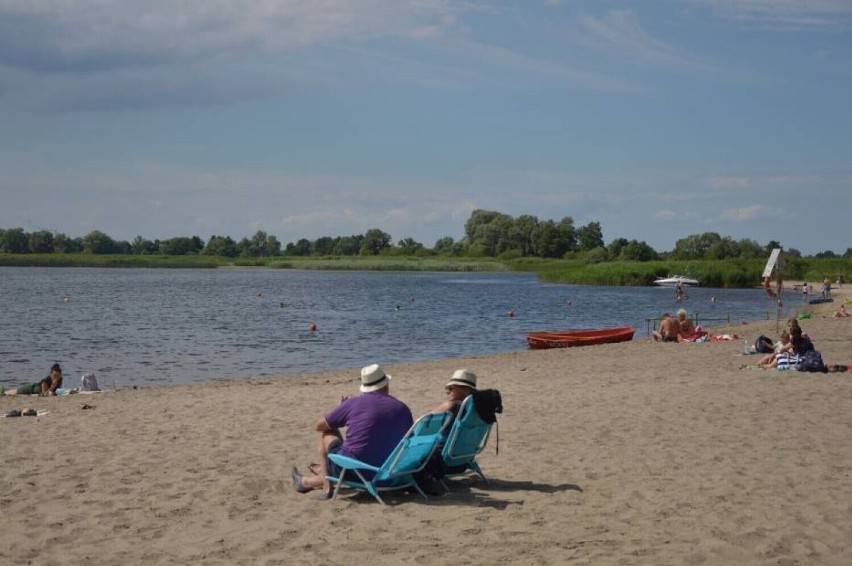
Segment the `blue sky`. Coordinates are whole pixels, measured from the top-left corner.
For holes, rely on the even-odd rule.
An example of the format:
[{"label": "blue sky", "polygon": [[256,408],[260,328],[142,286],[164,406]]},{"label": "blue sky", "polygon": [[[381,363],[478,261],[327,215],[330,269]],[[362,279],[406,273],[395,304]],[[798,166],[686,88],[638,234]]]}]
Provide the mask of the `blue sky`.
[{"label": "blue sky", "polygon": [[286,243],[301,238],[359,234],[378,226],[397,240],[408,236],[431,247],[440,236],[462,237],[464,222],[476,208],[557,220],[570,215],[577,225],[600,221],[606,243],[617,237],[644,240],[659,251],[671,250],[679,237],[709,231],[765,243],[773,239],[809,254],[829,249],[842,254],[852,243],[852,0],[529,0],[525,1],[431,0],[0,0],[0,228],[51,229],[79,237],[97,228],[118,239],[229,235],[237,239],[263,229]]}]

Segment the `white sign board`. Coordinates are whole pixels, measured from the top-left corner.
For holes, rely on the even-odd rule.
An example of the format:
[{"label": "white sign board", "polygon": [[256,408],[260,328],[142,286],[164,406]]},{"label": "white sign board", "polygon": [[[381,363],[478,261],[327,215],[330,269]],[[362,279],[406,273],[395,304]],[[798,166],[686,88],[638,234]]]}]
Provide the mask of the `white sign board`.
[{"label": "white sign board", "polygon": [[770,277],[778,261],[779,256],[782,250],[777,248],[773,249],[768,260],[762,275],[763,279]]}]

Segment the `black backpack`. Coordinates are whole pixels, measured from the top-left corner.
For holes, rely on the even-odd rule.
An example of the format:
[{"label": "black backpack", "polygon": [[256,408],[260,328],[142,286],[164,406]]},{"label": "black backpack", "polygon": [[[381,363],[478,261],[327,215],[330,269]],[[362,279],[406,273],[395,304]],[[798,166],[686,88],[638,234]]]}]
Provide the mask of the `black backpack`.
[{"label": "black backpack", "polygon": [[755,342],[755,351],[759,353],[770,353],[774,351],[774,344],[771,338],[764,335],[760,335]]},{"label": "black backpack", "polygon": [[824,373],[828,371],[827,367],[824,363],[820,353],[815,350],[809,350],[804,353],[796,367],[796,370],[808,372],[822,372]]},{"label": "black backpack", "polygon": [[484,390],[477,390],[472,393],[474,400],[475,407],[480,418],[484,421],[491,424],[496,423],[497,419],[495,414],[502,413],[503,409],[501,393],[495,389],[486,389]]}]

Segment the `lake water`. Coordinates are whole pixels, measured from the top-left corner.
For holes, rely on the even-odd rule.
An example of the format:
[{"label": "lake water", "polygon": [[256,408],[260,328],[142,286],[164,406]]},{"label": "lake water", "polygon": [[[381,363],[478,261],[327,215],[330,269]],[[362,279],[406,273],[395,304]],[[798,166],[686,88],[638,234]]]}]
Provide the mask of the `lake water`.
[{"label": "lake water", "polygon": [[582,328],[634,325],[637,340],[646,336],[646,320],[683,306],[703,320],[730,316],[733,321],[757,320],[776,313],[773,302],[759,289],[735,290],[692,288],[688,302],[676,303],[673,289],[637,287],[604,287],[544,284],[530,274],[338,272],[253,269],[183,270],[163,269],[32,268],[0,268],[0,311],[3,321],[0,339],[0,382],[7,387],[43,377],[54,360],[62,363],[67,385],[76,386],[82,373],[93,371],[104,386],[150,385],[303,373],[309,371],[359,367],[376,361],[382,364],[526,350],[525,334],[532,330]]}]

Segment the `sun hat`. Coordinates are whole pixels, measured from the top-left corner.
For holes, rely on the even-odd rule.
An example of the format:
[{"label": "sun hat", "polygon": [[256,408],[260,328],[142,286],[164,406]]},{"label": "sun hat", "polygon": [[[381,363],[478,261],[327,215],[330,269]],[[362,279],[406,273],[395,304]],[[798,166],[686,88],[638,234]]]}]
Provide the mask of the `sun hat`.
[{"label": "sun hat", "polygon": [[391,376],[385,373],[383,369],[377,364],[372,364],[362,368],[361,373],[361,382],[360,391],[364,393],[374,392],[388,386]]},{"label": "sun hat", "polygon": [[453,374],[451,378],[446,385],[447,388],[454,385],[467,387],[476,391],[476,386],[477,378],[475,374],[466,369],[458,369]]}]

